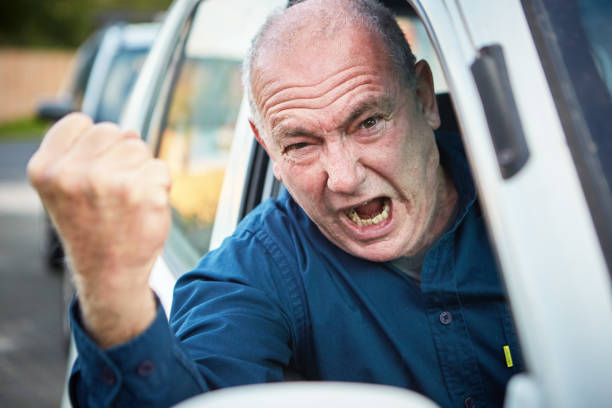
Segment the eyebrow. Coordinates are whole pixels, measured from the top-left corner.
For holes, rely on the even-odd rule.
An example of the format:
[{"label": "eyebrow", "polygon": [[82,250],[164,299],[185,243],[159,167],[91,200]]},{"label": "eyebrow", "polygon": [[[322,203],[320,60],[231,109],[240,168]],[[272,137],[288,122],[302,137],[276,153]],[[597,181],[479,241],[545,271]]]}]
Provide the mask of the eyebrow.
[{"label": "eyebrow", "polygon": [[371,110],[379,109],[385,113],[390,113],[393,109],[393,99],[386,95],[381,96],[368,98],[359,103],[352,111],[346,120],[342,123],[341,127],[345,128],[347,127],[365,113]]},{"label": "eyebrow", "polygon": [[[354,107],[348,117],[344,120],[340,126],[342,128],[346,128],[366,112],[376,109],[380,110],[386,114],[390,114],[394,109],[394,103],[392,98],[386,95],[373,97],[365,99]],[[279,141],[284,138],[303,136],[316,136],[313,132],[303,127],[291,127],[287,128],[282,125],[272,131],[273,139]]]}]

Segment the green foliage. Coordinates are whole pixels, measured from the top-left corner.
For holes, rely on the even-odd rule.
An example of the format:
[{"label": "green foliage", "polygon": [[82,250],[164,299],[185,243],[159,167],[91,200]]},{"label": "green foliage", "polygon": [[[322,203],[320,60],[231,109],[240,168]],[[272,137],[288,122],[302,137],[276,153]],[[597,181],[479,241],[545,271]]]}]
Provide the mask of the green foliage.
[{"label": "green foliage", "polygon": [[41,139],[44,133],[49,126],[49,122],[33,117],[28,117],[0,124],[0,142],[26,140]]},{"label": "green foliage", "polygon": [[93,31],[111,20],[141,21],[149,19],[157,12],[167,10],[172,0],[22,0],[16,1],[0,0],[0,46],[73,47],[80,45]]}]

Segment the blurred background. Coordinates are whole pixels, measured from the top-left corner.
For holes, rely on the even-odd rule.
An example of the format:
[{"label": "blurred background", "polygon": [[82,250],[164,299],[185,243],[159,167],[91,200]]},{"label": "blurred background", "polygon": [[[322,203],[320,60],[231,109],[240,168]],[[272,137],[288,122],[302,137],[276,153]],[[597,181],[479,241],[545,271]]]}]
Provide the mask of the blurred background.
[{"label": "blurred background", "polygon": [[63,310],[71,295],[61,264],[61,250],[36,194],[27,181],[25,168],[29,158],[37,148],[46,129],[56,118],[72,110],[88,109],[101,120],[117,120],[123,102],[154,37],[159,24],[142,24],[161,20],[171,0],[22,0],[18,1],[0,1],[0,407],[58,407],[60,402],[66,368],[67,332]]}]

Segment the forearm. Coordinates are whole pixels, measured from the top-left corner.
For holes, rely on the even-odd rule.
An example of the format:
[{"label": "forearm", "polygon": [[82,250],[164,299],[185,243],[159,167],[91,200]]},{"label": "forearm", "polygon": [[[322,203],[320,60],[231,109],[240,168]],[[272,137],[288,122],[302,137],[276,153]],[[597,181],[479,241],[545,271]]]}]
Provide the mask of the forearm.
[{"label": "forearm", "polygon": [[74,337],[79,356],[72,373],[69,386],[72,403],[76,406],[147,406],[166,407],[207,390],[206,384],[202,379],[194,363],[187,355],[169,329],[163,309],[159,306],[152,322],[143,333],[126,343],[104,350],[98,347],[83,329],[79,305],[75,303],[71,310],[71,317]]},{"label": "forearm", "polygon": [[[142,282],[137,285],[107,280],[94,281],[90,280],[86,281],[80,279],[78,273],[75,277],[75,284],[80,301],[80,310],[82,322],[85,329],[98,346],[105,349],[124,343],[138,336],[150,326],[156,316],[157,305],[152,291],[146,281]],[[117,273],[117,277],[123,276]]]},{"label": "forearm", "polygon": [[37,190],[61,239],[82,305],[84,326],[99,346],[108,348],[134,338],[151,323],[155,315],[155,303],[148,285],[148,281],[152,267],[162,249],[170,227],[169,191],[171,182],[167,165],[153,156],[149,147],[136,133],[122,130],[116,125],[109,123],[93,124],[90,118],[82,114],[71,114],[59,121],[48,131],[39,148],[28,163],[28,174],[33,185]]}]

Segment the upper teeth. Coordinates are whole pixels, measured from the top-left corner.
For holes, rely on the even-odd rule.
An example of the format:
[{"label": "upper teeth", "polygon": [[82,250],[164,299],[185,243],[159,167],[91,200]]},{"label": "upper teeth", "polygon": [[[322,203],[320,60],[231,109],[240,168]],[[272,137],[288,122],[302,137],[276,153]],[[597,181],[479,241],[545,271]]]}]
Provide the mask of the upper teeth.
[{"label": "upper teeth", "polygon": [[389,202],[385,200],[382,211],[377,215],[373,218],[365,219],[360,218],[356,211],[352,208],[346,211],[346,215],[354,222],[359,226],[368,225],[375,225],[388,218],[390,210]]}]

